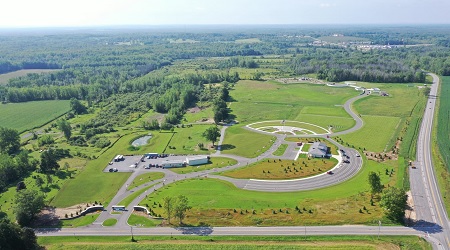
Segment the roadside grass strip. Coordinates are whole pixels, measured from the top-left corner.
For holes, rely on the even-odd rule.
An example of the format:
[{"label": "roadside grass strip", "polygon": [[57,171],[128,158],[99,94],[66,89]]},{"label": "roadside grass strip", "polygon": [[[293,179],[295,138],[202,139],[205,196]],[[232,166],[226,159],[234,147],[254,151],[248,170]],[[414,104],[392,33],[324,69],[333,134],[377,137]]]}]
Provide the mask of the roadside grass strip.
[{"label": "roadside grass strip", "polygon": [[38,237],[38,243],[47,249],[52,250],[66,249],[70,250],[91,249],[105,250],[124,249],[156,249],[163,250],[182,249],[189,250],[206,249],[210,250],[227,249],[246,249],[250,250],[257,249],[279,250],[304,249],[312,250],[327,249],[339,250],[396,249],[408,249],[425,250],[433,248],[425,239],[415,236],[384,236],[382,235],[378,237],[357,235],[343,236],[314,236],[310,235],[306,236],[215,236],[209,235],[200,237],[183,235],[183,236],[152,236],[134,235],[135,242],[130,242],[130,236],[71,236],[49,237]]},{"label": "roadside grass strip", "polygon": [[113,226],[117,223],[117,219],[113,218],[108,218],[110,219],[106,219],[102,224],[104,226],[108,227]]}]

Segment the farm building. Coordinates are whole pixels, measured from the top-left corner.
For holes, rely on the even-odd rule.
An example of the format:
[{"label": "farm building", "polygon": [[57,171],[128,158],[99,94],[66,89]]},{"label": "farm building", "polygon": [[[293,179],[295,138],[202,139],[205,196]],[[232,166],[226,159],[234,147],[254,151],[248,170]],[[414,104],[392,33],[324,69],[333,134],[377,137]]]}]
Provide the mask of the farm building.
[{"label": "farm building", "polygon": [[181,160],[168,160],[161,163],[162,168],[174,168],[185,167],[185,162]]},{"label": "farm building", "polygon": [[197,156],[188,156],[186,159],[186,163],[191,166],[201,165],[203,164],[207,164],[209,162],[209,158],[208,156],[204,156],[201,155]]},{"label": "farm building", "polygon": [[316,158],[322,158],[326,157],[328,152],[328,148],[326,144],[321,142],[314,142],[310,147],[308,154],[310,156]]}]

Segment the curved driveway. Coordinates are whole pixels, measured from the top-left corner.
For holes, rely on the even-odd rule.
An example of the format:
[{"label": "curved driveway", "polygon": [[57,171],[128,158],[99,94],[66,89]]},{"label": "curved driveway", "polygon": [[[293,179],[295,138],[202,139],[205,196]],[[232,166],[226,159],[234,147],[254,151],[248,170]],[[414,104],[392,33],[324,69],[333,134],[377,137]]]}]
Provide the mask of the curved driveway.
[{"label": "curved driveway", "polygon": [[[221,227],[217,228],[209,227],[187,228],[131,228],[127,223],[128,218],[131,213],[132,209],[118,216],[118,222],[115,227],[105,228],[100,225],[104,219],[113,216],[106,211],[102,213],[97,221],[91,225],[79,228],[36,229],[38,236],[112,235],[130,235],[128,228],[137,235],[281,235],[416,235],[424,238],[433,244],[433,249],[450,249],[450,228],[447,215],[436,182],[431,159],[431,146],[430,142],[435,102],[439,80],[436,75],[432,74],[434,84],[432,86],[429,100],[427,104],[418,140],[417,160],[416,164],[420,169],[410,170],[411,189],[418,217],[421,223],[416,223],[415,227],[354,226],[313,226],[305,227],[301,226],[289,227]],[[336,170],[335,176],[320,175],[314,178],[310,178],[298,183],[294,180],[282,181],[239,180],[218,176],[209,176],[211,177],[225,179],[234,183],[238,187],[257,190],[270,191],[288,191],[292,189],[300,189],[307,190],[316,185],[316,188],[335,184],[335,182],[328,183],[325,178],[331,177],[338,182],[349,178],[357,172],[346,172],[352,168]],[[167,174],[163,182],[156,185],[147,191],[150,193],[167,184],[181,179],[205,176],[220,170],[214,169],[198,173],[194,173],[183,175],[179,175],[167,170],[163,171]],[[364,96],[358,96],[346,102],[345,108],[356,121],[356,126],[352,129],[338,133],[332,135],[352,132],[362,126],[362,120],[351,111],[351,103]],[[236,156],[222,155],[239,160],[238,164],[220,169],[222,171],[239,167],[246,162],[256,161],[260,158],[249,159]],[[124,197],[131,192],[135,191],[149,184],[145,184],[130,191],[123,187],[119,191],[110,204]],[[260,157],[266,157],[270,157],[285,137],[281,135],[277,135],[277,140],[271,148]],[[355,150],[349,149],[344,149],[349,153],[351,162],[358,161]],[[135,205],[145,198],[145,194],[131,202],[129,208]],[[344,148],[331,139],[325,138],[339,147]],[[133,180],[136,174],[132,174],[127,183]],[[362,162],[355,162],[360,166]]]}]

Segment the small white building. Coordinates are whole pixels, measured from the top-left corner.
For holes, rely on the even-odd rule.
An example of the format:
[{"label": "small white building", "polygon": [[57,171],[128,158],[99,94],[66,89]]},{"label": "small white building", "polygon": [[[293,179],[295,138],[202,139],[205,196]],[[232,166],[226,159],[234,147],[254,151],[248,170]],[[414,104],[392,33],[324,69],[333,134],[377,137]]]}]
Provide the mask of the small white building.
[{"label": "small white building", "polygon": [[164,168],[174,168],[185,167],[185,162],[181,160],[166,160],[168,161],[164,161],[161,163],[161,167]]},{"label": "small white building", "polygon": [[207,164],[209,161],[209,157],[204,155],[199,155],[197,156],[188,156],[186,159],[186,163],[191,166],[201,165],[203,164]]}]

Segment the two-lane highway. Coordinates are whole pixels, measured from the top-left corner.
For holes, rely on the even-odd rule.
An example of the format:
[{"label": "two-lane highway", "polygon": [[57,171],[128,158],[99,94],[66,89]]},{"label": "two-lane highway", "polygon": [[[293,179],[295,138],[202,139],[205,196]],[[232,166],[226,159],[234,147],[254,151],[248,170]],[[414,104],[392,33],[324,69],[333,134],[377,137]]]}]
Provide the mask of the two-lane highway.
[{"label": "two-lane highway", "polygon": [[428,74],[433,77],[433,81],[424,114],[418,138],[417,147],[417,155],[415,165],[417,169],[410,169],[410,175],[411,191],[413,198],[415,209],[417,212],[417,220],[421,223],[434,225],[437,229],[433,236],[440,241],[439,249],[450,249],[450,235],[448,219],[444,204],[439,190],[433,166],[431,148],[432,150],[431,140],[432,130],[439,83],[439,77],[434,74]]}]

